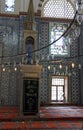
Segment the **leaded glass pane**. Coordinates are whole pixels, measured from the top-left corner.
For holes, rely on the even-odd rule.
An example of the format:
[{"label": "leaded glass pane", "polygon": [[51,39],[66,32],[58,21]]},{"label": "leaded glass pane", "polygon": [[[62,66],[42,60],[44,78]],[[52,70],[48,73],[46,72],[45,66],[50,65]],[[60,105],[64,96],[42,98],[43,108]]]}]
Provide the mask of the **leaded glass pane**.
[{"label": "leaded glass pane", "polygon": [[64,85],[64,79],[63,78],[59,79],[61,78],[52,78],[52,85]]},{"label": "leaded glass pane", "polygon": [[[50,24],[50,43],[54,43],[50,46],[50,54],[52,55],[61,56],[65,56],[69,55],[69,52],[70,48],[69,50],[70,46],[69,48],[68,43],[65,42],[65,39],[67,39],[63,36],[62,36],[65,31],[66,30],[68,25],[66,24],[51,23]],[[58,39],[60,40],[57,40]]]},{"label": "leaded glass pane", "polygon": [[74,8],[71,3],[67,0],[50,0],[46,2],[43,7],[42,12],[42,16],[46,17],[50,17],[63,18],[67,18],[72,19],[74,16],[75,12]]},{"label": "leaded glass pane", "polygon": [[5,11],[12,12],[14,12],[15,0],[5,0]]},{"label": "leaded glass pane", "polygon": [[52,87],[51,96],[52,94],[51,100],[56,100],[56,86],[52,86]]}]

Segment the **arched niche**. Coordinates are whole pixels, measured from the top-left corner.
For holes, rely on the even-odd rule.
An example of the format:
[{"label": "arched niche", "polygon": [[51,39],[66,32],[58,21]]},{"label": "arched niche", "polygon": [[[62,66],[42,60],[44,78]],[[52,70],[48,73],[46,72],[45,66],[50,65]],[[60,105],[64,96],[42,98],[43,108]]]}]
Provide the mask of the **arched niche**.
[{"label": "arched niche", "polygon": [[28,36],[27,38],[26,36],[25,43],[25,49],[27,56],[27,64],[32,64],[32,63],[34,60],[34,52],[33,54],[34,47],[35,41],[34,43],[34,38],[32,36]]}]

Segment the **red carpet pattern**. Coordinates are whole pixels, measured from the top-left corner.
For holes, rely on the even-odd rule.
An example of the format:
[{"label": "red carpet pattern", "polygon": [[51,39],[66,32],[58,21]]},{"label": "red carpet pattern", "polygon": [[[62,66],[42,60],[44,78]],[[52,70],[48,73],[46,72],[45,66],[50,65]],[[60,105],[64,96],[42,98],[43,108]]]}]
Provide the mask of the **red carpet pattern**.
[{"label": "red carpet pattern", "polygon": [[40,112],[40,118],[66,118],[64,117],[68,118],[66,117],[71,118],[75,118],[73,117],[77,118],[81,118],[80,119],[82,118],[83,120],[83,107],[73,107],[75,106],[71,107],[68,106],[64,107],[41,107]]},{"label": "red carpet pattern", "polygon": [[[40,120],[45,119],[57,119],[55,118],[59,119],[64,118],[64,119],[71,118],[69,119],[73,118],[72,119],[78,118],[76,119],[83,119],[83,107],[78,107],[74,106],[68,107],[70,106],[63,107],[59,107],[55,106],[57,107],[51,106],[47,106],[49,107],[40,107],[39,115],[39,119],[42,119]],[[0,120],[7,120],[5,119],[9,120],[7,119],[11,120],[12,118],[15,119],[19,118],[19,109],[16,107],[9,107],[3,106],[5,107],[0,107]]]},{"label": "red carpet pattern", "polygon": [[54,129],[57,130],[55,129],[59,130],[63,130],[61,129],[66,130],[82,130],[83,127],[81,122],[68,122],[60,121],[62,122],[52,121],[31,121],[27,122],[0,122],[0,130],[43,130],[47,129],[45,130],[49,129],[49,130]]},{"label": "red carpet pattern", "polygon": [[28,119],[28,115],[26,119],[27,120],[21,119],[21,121],[19,115],[19,111],[18,107],[14,107],[14,106],[11,107],[5,106],[1,107],[0,108],[0,130],[83,130],[83,107],[69,106],[62,107],[61,105],[60,107],[56,106],[56,107],[54,106],[40,107],[39,117],[38,117],[35,119]]}]

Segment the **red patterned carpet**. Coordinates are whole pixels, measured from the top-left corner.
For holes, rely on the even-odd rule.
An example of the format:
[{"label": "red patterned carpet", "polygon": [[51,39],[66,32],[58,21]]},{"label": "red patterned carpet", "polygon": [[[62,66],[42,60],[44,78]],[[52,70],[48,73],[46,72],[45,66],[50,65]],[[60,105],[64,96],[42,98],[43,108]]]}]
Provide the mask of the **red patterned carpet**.
[{"label": "red patterned carpet", "polygon": [[59,106],[52,106],[40,107],[39,117],[35,118],[37,119],[30,118],[32,119],[28,119],[28,116],[26,119],[22,119],[22,117],[20,120],[19,113],[19,109],[16,107],[11,107],[3,106],[5,107],[0,107],[0,130],[83,130],[83,107],[71,106],[63,106],[65,107]]},{"label": "red patterned carpet", "polygon": [[83,130],[82,127],[83,129],[82,123],[80,122],[69,122],[65,121],[67,122],[61,121],[62,122],[52,121],[29,121],[25,122],[0,122],[0,130]]},{"label": "red patterned carpet", "polygon": [[40,112],[40,118],[49,119],[50,118],[51,119],[55,119],[53,120],[58,119],[63,119],[64,117],[64,121],[66,119],[71,119],[69,120],[73,119],[72,120],[76,119],[79,120],[77,119],[83,120],[83,107],[70,106],[60,107],[53,107],[49,106],[51,107],[41,107]]}]

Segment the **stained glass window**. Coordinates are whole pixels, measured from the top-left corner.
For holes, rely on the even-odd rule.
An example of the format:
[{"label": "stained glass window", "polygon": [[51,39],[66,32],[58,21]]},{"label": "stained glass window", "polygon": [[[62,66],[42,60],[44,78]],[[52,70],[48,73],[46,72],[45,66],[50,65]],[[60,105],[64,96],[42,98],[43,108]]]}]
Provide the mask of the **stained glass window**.
[{"label": "stained glass window", "polygon": [[[53,55],[62,56],[69,55],[69,47],[65,42],[65,37],[62,36],[65,31],[67,27],[67,25],[65,24],[61,24],[57,23],[53,25],[53,24],[50,23],[50,43],[54,43],[50,46],[50,54]],[[61,38],[58,40],[56,39]]]},{"label": "stained glass window", "polygon": [[5,11],[8,12],[14,12],[15,0],[5,0]]}]

